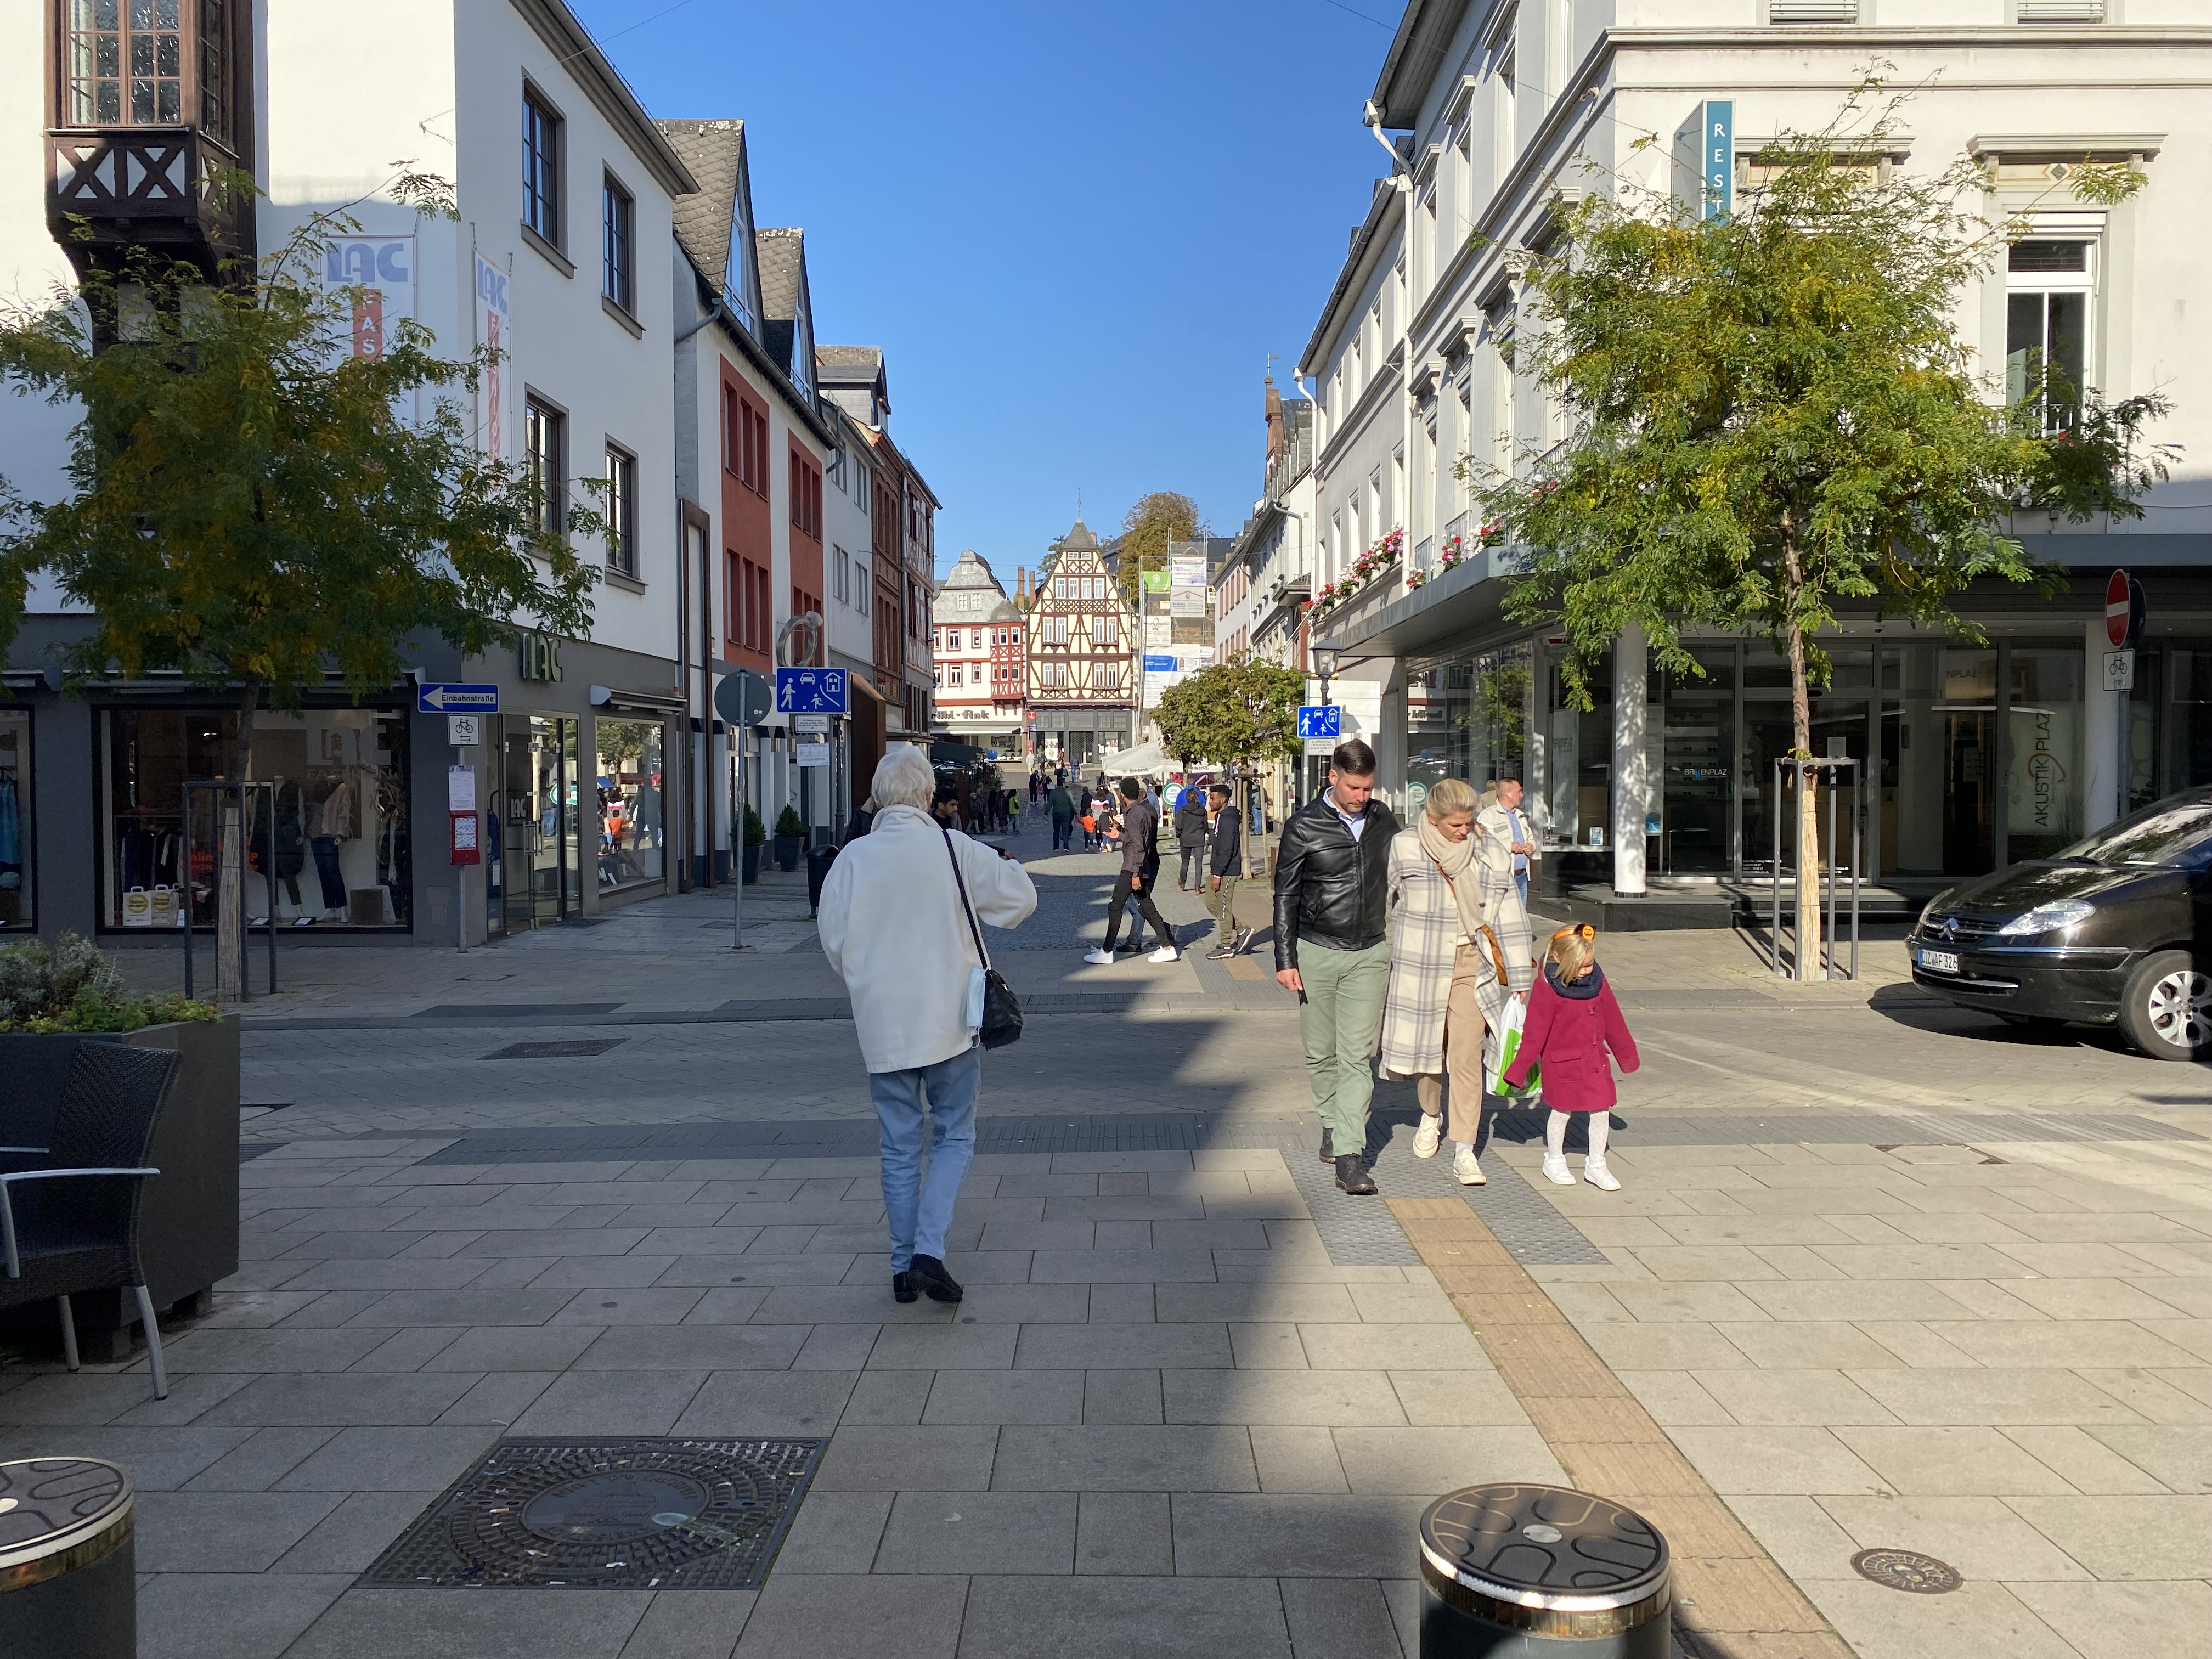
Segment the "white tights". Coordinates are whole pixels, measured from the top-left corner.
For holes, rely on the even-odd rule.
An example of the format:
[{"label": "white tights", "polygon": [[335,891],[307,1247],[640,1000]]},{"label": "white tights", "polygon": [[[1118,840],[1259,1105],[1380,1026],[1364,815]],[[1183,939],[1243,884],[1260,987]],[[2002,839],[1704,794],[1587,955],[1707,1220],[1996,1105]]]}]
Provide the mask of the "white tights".
[{"label": "white tights", "polygon": [[1608,1141],[1610,1113],[1601,1111],[1577,1115],[1553,1109],[1548,1115],[1546,1132],[1547,1156],[1554,1159],[1564,1159],[1565,1133],[1571,1117],[1581,1115],[1586,1123],[1589,1160],[1601,1165],[1605,1163],[1605,1154]]}]

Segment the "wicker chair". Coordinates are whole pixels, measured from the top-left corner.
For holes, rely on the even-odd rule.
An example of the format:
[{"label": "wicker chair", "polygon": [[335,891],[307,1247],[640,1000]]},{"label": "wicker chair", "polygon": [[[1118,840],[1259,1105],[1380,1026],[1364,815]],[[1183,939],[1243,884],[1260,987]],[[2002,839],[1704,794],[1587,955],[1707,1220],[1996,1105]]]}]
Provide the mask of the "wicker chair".
[{"label": "wicker chair", "polygon": [[53,1297],[58,1304],[65,1362],[73,1373],[80,1365],[70,1295],[128,1288],[135,1296],[147,1345],[156,1399],[167,1398],[167,1385],[159,1332],[140,1256],[139,1219],[144,1179],[161,1173],[145,1164],[155,1124],[177,1073],[177,1054],[85,1039],[75,1049],[49,1147],[0,1147],[0,1254],[4,1254],[5,1278],[0,1279],[0,1309]]}]

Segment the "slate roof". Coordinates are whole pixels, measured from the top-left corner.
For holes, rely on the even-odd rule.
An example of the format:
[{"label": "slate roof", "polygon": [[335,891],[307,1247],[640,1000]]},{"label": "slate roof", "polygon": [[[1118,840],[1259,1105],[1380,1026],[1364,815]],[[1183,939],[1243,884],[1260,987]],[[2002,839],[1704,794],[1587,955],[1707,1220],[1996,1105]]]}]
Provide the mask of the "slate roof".
[{"label": "slate roof", "polygon": [[816,356],[819,379],[824,386],[872,386],[884,367],[884,353],[879,347],[823,345],[817,347]]},{"label": "slate roof", "polygon": [[798,228],[757,228],[755,238],[760,276],[763,315],[766,319],[788,322],[795,318],[804,259],[804,230]]},{"label": "slate roof", "polygon": [[676,198],[673,208],[673,231],[681,247],[704,279],[717,290],[726,284],[728,250],[737,194],[744,170],[744,123],[735,119],[661,120],[656,125],[700,185],[697,192]]}]

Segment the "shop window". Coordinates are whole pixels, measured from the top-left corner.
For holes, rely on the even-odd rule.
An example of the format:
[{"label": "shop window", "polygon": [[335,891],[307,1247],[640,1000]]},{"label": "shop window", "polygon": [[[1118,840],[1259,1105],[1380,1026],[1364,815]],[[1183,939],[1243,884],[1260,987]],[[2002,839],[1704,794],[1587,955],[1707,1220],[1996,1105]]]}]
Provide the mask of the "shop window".
[{"label": "shop window", "polygon": [[[276,878],[276,924],[283,927],[400,927],[409,923],[411,856],[405,762],[406,716],[394,712],[347,708],[254,714],[246,775],[273,785],[273,823],[266,796],[257,793],[247,832],[246,906],[252,927],[269,924],[267,873]],[[100,712],[102,926],[129,928],[213,923],[217,829],[213,799],[204,793],[194,799],[191,868],[185,868],[183,783],[234,775],[238,714],[233,710],[163,708]]]},{"label": "shop window", "polygon": [[2089,369],[2087,346],[2094,273],[2091,244],[2079,240],[2027,240],[2012,245],[2007,256],[2007,400],[2015,404],[2032,399],[2041,401],[2045,430],[2060,430],[2071,426]]},{"label": "shop window", "polygon": [[2014,645],[2009,653],[2008,743],[2007,746],[2007,854],[2008,861],[2050,856],[2084,834],[2081,785],[2083,651],[2077,645],[2045,649]]},{"label": "shop window", "polygon": [[30,716],[27,711],[0,711],[0,931],[34,926],[31,799]]},{"label": "shop window", "polygon": [[595,720],[598,761],[596,785],[599,818],[599,888],[603,893],[663,878],[665,826],[662,724],[658,720],[602,719]]}]

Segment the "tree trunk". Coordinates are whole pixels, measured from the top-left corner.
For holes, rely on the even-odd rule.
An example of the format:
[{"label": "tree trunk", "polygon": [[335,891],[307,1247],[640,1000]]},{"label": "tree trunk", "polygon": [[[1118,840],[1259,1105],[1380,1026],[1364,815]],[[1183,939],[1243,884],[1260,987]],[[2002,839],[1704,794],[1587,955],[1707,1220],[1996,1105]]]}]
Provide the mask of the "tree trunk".
[{"label": "tree trunk", "polygon": [[[1822,920],[1820,903],[1820,845],[1817,807],[1817,774],[1809,767],[1799,769],[1794,789],[1796,819],[1795,978],[1803,981],[1826,977],[1822,969]],[[1797,620],[1797,605],[1802,586],[1802,567],[1794,541],[1785,540],[1784,553],[1785,583],[1785,639],[1790,677],[1793,754],[1800,758],[1811,757],[1809,694],[1804,635]]]},{"label": "tree trunk", "polygon": [[[216,994],[219,1001],[228,1003],[243,1000],[246,951],[245,923],[246,856],[249,823],[236,798],[217,795],[216,915]],[[249,680],[240,698],[239,725],[228,781],[242,782],[249,775],[253,719],[260,700],[258,683]]]}]

